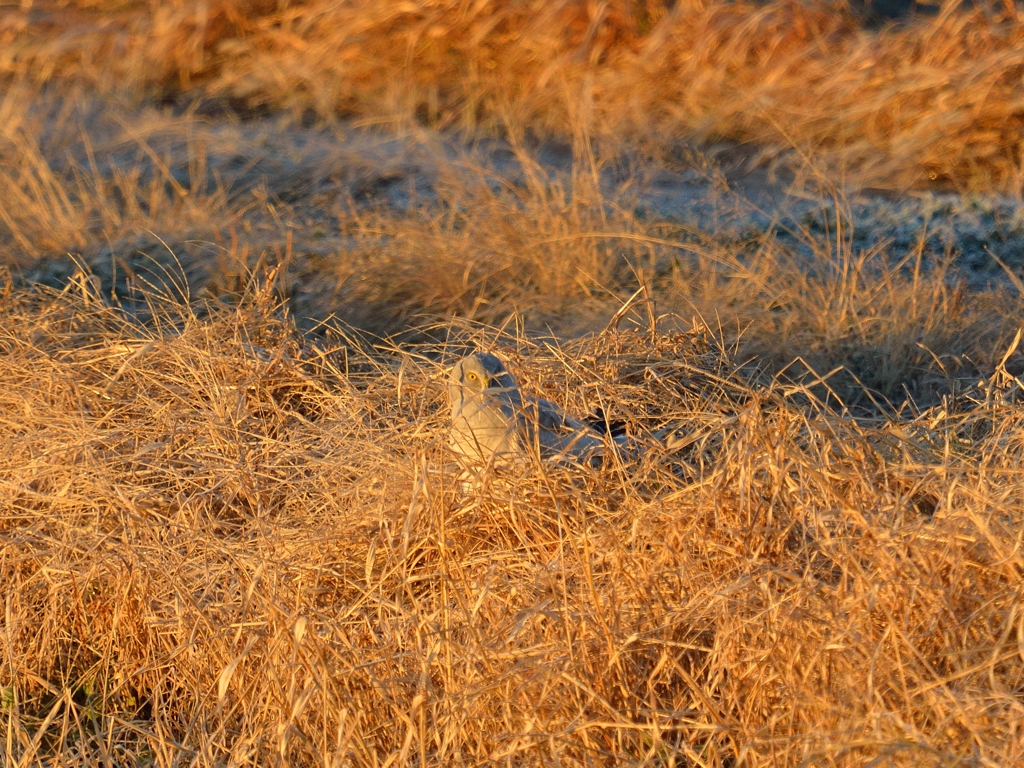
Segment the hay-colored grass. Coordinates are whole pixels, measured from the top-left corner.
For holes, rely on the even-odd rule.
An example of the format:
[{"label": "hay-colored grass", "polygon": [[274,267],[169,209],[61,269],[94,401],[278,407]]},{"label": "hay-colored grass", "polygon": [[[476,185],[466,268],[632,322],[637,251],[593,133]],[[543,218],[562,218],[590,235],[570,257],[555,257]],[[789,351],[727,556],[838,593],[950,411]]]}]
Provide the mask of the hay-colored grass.
[{"label": "hay-colored grass", "polygon": [[[19,284],[63,285],[81,265],[101,283],[104,298],[132,302],[136,291],[149,285],[197,297],[236,293],[257,265],[276,266],[293,314],[305,329],[331,316],[383,336],[453,316],[497,326],[517,316],[531,333],[551,328],[565,337],[600,328],[627,297],[643,285],[665,323],[685,328],[695,316],[748,356],[778,370],[800,359],[793,373],[842,369],[831,382],[845,404],[871,406],[863,387],[898,404],[908,393],[922,403],[991,372],[1019,326],[1022,296],[990,257],[989,284],[968,289],[958,253],[936,240],[943,225],[924,222],[911,251],[896,259],[885,239],[867,246],[857,239],[871,225],[887,236],[885,221],[854,224],[846,199],[839,192],[817,219],[764,225],[751,222],[752,204],[712,177],[705,196],[720,222],[699,227],[644,213],[638,204],[657,172],[673,167],[647,155],[626,156],[637,165],[620,181],[609,183],[614,159],[595,157],[581,134],[565,170],[543,166],[523,136],[509,135],[506,168],[492,152],[452,143],[444,134],[425,130],[392,136],[354,130],[300,129],[276,118],[246,122],[170,114],[93,94],[63,96],[12,89],[0,104],[14,118],[0,139],[0,192],[0,258]],[[1017,226],[1015,220],[994,222],[992,252],[1012,258],[1000,241]],[[403,204],[391,204],[390,189],[406,190]]]},{"label": "hay-colored grass", "polygon": [[1012,4],[944,2],[939,13],[882,29],[866,28],[847,5],[829,2],[582,2],[403,2],[313,0],[286,4],[224,0],[213,2],[141,4],[92,1],[73,3],[32,2],[2,11],[0,76],[35,83],[89,83],[107,91],[156,92],[184,102],[222,98],[236,104],[331,116],[342,114],[393,125],[415,121],[467,129],[503,130],[508,123],[565,138],[581,120],[594,138],[615,146],[624,140],[671,148],[681,139],[742,142],[763,160],[781,156],[784,166],[811,155],[847,180],[894,190],[936,182],[964,189],[1021,192],[1019,53],[1024,27]]},{"label": "hay-colored grass", "polygon": [[[826,4],[501,2],[122,3],[92,0],[0,7],[0,509],[0,745],[5,765],[633,765],[637,766],[936,765],[1010,766],[1024,763],[1024,487],[1020,323],[1024,291],[1010,247],[1021,224],[978,196],[985,262],[967,265],[940,211],[909,238],[890,220],[857,220],[854,187],[945,183],[982,193],[1019,191],[1019,18],[1008,8],[955,9],[879,32]],[[587,470],[529,465],[464,494],[446,444],[445,371],[456,357],[478,347],[502,354],[523,386],[582,416],[602,410],[645,446],[634,461]],[[677,150],[691,139],[750,150],[829,205],[809,216],[795,201],[767,223],[711,164]],[[657,176],[702,176],[712,223],[699,225],[644,209]],[[543,136],[565,144],[562,161],[542,161]]]},{"label": "hay-colored grass", "polygon": [[[813,395],[738,373],[706,328],[676,335],[626,329],[558,347],[481,328],[452,327],[448,342],[374,351],[340,335],[305,342],[282,317],[271,289],[257,282],[234,305],[195,311],[152,296],[135,318],[105,305],[87,278],[63,292],[8,292],[0,306],[4,371],[0,508],[0,579],[6,586],[2,633],[2,728],[8,764],[297,765],[861,765],[1014,765],[1022,760],[1024,648],[1020,383],[1002,371],[981,386],[922,413],[858,422],[814,405]],[[462,496],[445,442],[444,365],[476,345],[504,353],[525,387],[582,414],[600,406],[639,435],[671,423],[689,437],[671,450],[651,446],[636,466],[610,465],[594,471],[534,467]]]}]

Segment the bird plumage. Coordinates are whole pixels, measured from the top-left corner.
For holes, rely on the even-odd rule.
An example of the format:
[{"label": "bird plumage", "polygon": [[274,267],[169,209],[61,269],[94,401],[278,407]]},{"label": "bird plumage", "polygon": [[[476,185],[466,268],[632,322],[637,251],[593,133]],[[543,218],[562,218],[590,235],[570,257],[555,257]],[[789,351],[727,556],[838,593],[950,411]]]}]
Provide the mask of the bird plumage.
[{"label": "bird plumage", "polygon": [[523,397],[514,378],[498,357],[486,353],[475,353],[464,358],[453,367],[449,379],[449,394],[452,411],[452,426],[449,443],[453,451],[469,464],[491,466],[508,465],[532,453],[545,461],[588,463],[601,456],[604,443],[600,434],[589,425],[566,414],[556,405],[544,399]]}]

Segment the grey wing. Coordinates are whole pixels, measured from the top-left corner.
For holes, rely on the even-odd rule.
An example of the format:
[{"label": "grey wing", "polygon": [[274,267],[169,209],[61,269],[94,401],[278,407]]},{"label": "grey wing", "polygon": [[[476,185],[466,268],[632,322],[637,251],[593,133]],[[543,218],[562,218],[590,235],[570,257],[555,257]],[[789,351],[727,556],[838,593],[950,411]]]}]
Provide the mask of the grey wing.
[{"label": "grey wing", "polygon": [[567,414],[555,404],[543,399],[537,399],[537,406],[542,433],[542,446],[546,441],[547,449],[577,458],[595,459],[604,455],[607,448],[618,455],[621,460],[628,462],[638,460],[645,451],[642,441],[623,435],[606,438],[590,424],[581,421]]},{"label": "grey wing", "polygon": [[530,421],[536,424],[536,430],[529,430],[530,439],[537,439],[544,458],[565,459],[592,459],[600,456],[604,443],[600,435],[590,426],[570,416],[555,404],[543,399],[530,399],[527,423],[531,427]]}]

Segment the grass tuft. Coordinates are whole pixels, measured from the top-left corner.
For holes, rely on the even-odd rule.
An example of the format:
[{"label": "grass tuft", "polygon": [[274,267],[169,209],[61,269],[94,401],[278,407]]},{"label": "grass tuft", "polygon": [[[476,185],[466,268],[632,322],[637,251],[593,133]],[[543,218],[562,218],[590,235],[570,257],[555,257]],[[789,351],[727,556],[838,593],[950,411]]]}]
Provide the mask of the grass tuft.
[{"label": "grass tuft", "polygon": [[[878,29],[844,6],[821,2],[307,2],[33,2],[0,7],[0,584],[0,747],[9,765],[691,765],[695,766],[1024,764],[1024,559],[1021,232],[1019,156],[1021,17],[1009,6],[957,6]],[[501,354],[528,394],[548,397],[575,415],[625,430],[637,452],[588,469],[526,463],[465,490],[447,443],[446,371],[463,353],[479,349]]]},{"label": "grass tuft", "polygon": [[[459,762],[782,764],[1018,762],[1022,658],[1019,646],[1021,492],[1020,383],[1005,373],[932,409],[898,418],[859,422],[808,404],[814,394],[741,374],[705,328],[675,335],[625,330],[557,346],[478,327],[454,326],[448,344],[374,350],[353,342],[305,341],[281,315],[272,290],[259,281],[232,307],[193,309],[151,296],[149,323],[105,306],[86,280],[62,292],[12,292],[0,308],[5,372],[0,577],[8,585],[2,647],[5,738],[10,759],[214,764],[313,763],[450,765]],[[639,437],[669,425],[678,437],[667,446],[650,443],[635,465],[587,471],[534,466],[461,496],[454,464],[445,450],[444,366],[476,345],[503,353],[528,391],[544,393],[581,415],[600,407]]]}]

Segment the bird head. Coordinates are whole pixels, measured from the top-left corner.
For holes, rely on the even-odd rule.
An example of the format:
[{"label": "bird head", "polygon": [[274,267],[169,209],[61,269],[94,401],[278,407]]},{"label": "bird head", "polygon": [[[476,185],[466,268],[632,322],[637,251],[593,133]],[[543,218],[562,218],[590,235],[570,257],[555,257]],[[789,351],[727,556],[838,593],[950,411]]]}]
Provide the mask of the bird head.
[{"label": "bird head", "polygon": [[449,379],[449,388],[453,403],[458,402],[468,396],[481,393],[490,389],[498,389],[513,392],[517,387],[514,377],[509,373],[500,359],[493,355],[485,353],[474,353],[462,359],[453,367]]}]

